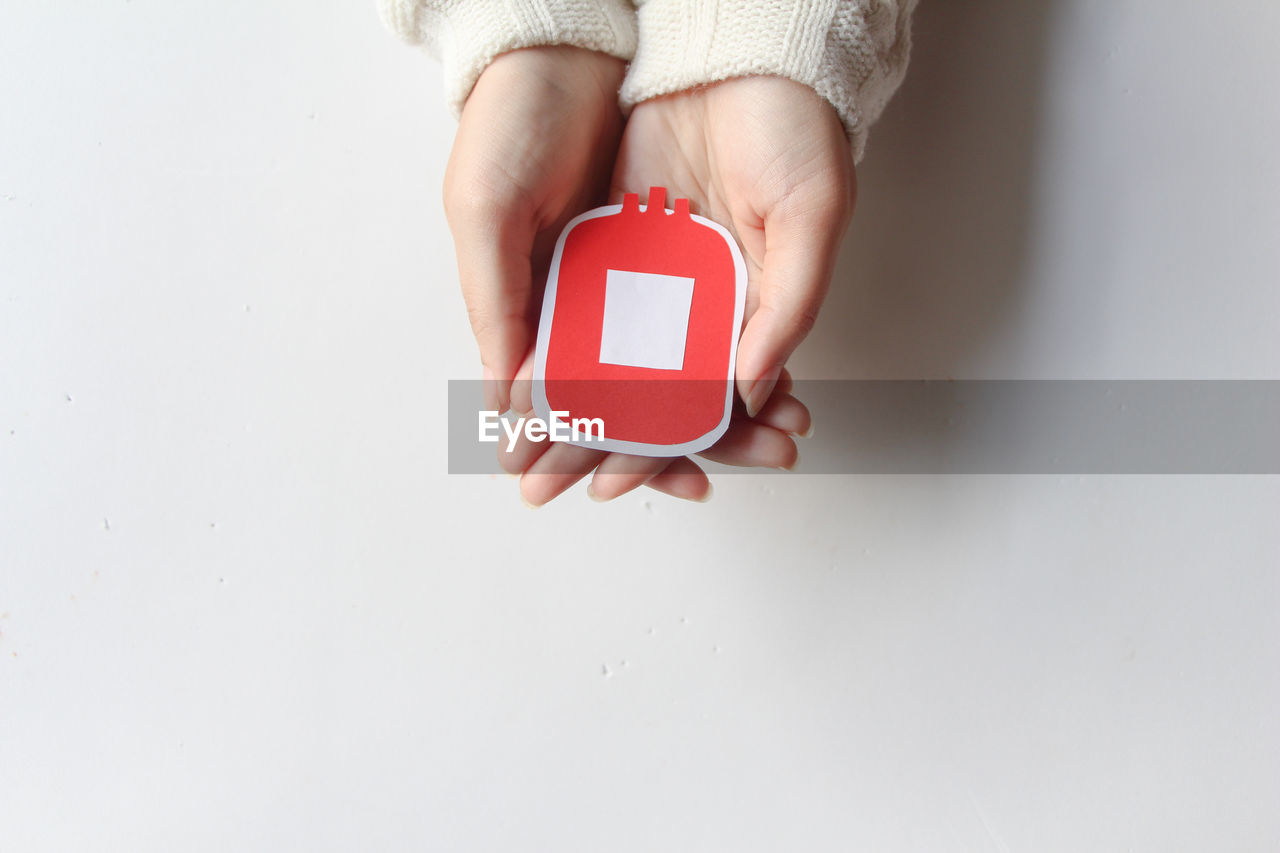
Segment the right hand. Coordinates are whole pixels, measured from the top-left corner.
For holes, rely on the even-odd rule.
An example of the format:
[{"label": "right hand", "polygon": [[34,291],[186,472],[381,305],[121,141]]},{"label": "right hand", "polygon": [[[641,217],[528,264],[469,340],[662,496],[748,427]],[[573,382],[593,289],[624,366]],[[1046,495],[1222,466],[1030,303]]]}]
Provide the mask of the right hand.
[{"label": "right hand", "polygon": [[444,207],[455,244],[461,286],[482,362],[487,408],[505,412],[510,404],[510,383],[533,346],[541,299],[535,299],[535,282],[543,283],[558,234],[573,216],[605,202],[623,125],[617,95],[625,70],[625,62],[604,54],[570,46],[524,48],[497,57],[483,72],[465,103],[444,179]]}]

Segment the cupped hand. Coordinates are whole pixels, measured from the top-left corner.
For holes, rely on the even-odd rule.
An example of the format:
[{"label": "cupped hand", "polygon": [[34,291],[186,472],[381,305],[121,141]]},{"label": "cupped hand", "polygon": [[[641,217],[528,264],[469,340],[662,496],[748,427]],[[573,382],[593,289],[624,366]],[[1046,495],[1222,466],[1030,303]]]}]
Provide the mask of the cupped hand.
[{"label": "cupped hand", "polygon": [[510,402],[510,383],[533,345],[538,309],[534,284],[543,282],[558,233],[574,215],[605,202],[623,123],[616,97],[626,64],[605,54],[571,47],[557,46],[522,49],[498,56],[481,75],[465,103],[444,179],[444,207],[455,244],[460,282],[482,363],[487,408],[505,412]]},{"label": "cupped hand", "polygon": [[812,328],[828,288],[839,247],[853,211],[857,187],[851,149],[838,116],[830,104],[807,86],[779,77],[746,77],[647,101],[636,106],[627,123],[612,180],[611,200],[619,202],[626,191],[644,195],[650,186],[666,187],[668,198],[688,197],[693,211],[721,223],[735,235],[744,252],[748,275],[746,322],[739,342],[736,366],[737,387],[749,416],[755,416],[765,405],[789,357]]}]

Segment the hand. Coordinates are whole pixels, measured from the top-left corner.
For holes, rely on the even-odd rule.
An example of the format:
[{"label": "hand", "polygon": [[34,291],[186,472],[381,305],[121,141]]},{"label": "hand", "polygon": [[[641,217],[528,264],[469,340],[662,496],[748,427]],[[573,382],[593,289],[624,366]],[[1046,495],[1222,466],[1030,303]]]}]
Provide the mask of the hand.
[{"label": "hand", "polygon": [[505,412],[510,402],[510,382],[532,347],[539,306],[534,298],[534,282],[542,284],[558,234],[574,215],[604,202],[623,124],[616,97],[626,67],[622,61],[598,52],[560,46],[523,49],[501,55],[486,68],[466,101],[444,179],[445,211],[454,240],[463,295],[481,356],[487,408]]},{"label": "hand", "polygon": [[723,224],[735,235],[743,249],[748,272],[747,321],[739,342],[736,369],[737,387],[751,418],[765,406],[788,358],[811,329],[828,288],[839,247],[853,211],[856,186],[851,150],[836,111],[809,87],[778,77],[747,77],[640,103],[634,110],[626,126],[612,182],[612,201],[619,202],[626,191],[644,194],[652,186],[667,187],[668,198],[688,197],[693,211]]}]

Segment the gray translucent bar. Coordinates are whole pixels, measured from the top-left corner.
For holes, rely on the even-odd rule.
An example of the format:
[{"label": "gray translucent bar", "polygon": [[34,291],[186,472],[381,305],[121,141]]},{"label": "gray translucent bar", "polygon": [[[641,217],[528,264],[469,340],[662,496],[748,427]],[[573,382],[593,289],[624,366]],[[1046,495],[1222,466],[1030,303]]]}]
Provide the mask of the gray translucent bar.
[{"label": "gray translucent bar", "polygon": [[[814,437],[801,441],[800,474],[1280,474],[1280,380],[1117,380],[881,381],[797,380],[792,393],[809,407],[816,427]],[[480,381],[449,381],[449,472],[458,474],[499,473],[498,449],[506,445],[478,442],[477,416],[484,407]],[[715,465],[718,472],[760,473],[760,469],[736,469]]]}]

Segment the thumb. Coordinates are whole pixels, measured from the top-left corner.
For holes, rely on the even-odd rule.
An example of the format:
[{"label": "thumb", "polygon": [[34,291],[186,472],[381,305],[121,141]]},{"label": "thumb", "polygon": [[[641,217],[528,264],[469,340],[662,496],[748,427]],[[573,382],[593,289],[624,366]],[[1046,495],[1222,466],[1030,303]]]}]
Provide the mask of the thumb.
[{"label": "thumb", "polygon": [[531,257],[535,233],[534,217],[523,214],[522,205],[472,198],[460,201],[446,199],[446,210],[455,244],[460,282],[472,329],[480,350],[487,408],[504,412],[509,408],[511,383],[529,348],[531,338],[529,308],[532,289]]},{"label": "thumb", "polygon": [[833,205],[817,205],[800,215],[784,210],[775,211],[765,219],[765,246],[757,308],[748,321],[740,338],[735,372],[739,392],[746,405],[748,415],[753,418],[768,400],[787,360],[813,327],[828,288],[848,216],[847,205],[838,202]]}]

